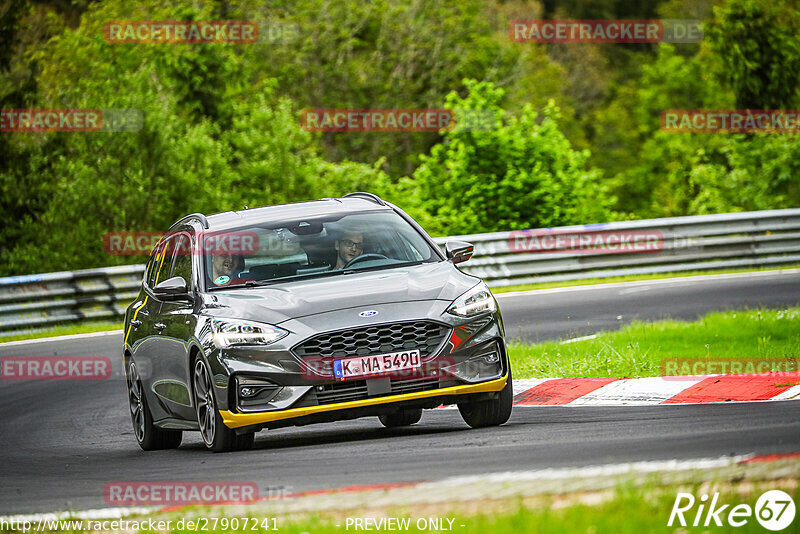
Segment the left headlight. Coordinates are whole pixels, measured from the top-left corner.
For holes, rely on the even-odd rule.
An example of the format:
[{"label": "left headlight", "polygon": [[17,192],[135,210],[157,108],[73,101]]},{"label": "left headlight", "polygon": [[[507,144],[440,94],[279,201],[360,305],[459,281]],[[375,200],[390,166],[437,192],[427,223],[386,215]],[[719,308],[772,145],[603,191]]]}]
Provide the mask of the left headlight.
[{"label": "left headlight", "polygon": [[219,348],[226,348],[244,345],[267,345],[276,342],[289,334],[289,332],[278,327],[268,324],[235,319],[222,319],[214,318],[211,323],[214,343]]},{"label": "left headlight", "polygon": [[480,283],[460,296],[448,307],[447,312],[462,317],[468,317],[487,312],[494,312],[498,309],[496,302],[488,287],[484,282]]}]

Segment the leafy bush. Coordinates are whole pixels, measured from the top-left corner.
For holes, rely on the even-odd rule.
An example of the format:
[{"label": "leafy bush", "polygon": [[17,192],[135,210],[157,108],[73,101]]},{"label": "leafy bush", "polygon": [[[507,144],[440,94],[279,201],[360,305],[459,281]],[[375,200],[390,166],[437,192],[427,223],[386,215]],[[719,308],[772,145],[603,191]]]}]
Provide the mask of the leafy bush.
[{"label": "leafy bush", "polygon": [[493,119],[487,132],[457,127],[446,133],[443,142],[433,147],[429,155],[423,155],[419,166],[412,177],[401,181],[398,198],[411,199],[410,205],[417,207],[415,213],[430,232],[449,235],[476,233],[606,221],[612,216],[608,208],[612,203],[599,171],[587,167],[588,151],[576,151],[558,128],[559,108],[550,102],[540,115],[529,105],[524,107],[519,117],[507,113],[499,106],[504,92],[489,82],[464,80],[469,94],[463,99],[454,91],[447,96],[445,107],[456,111],[463,110],[488,112]]}]

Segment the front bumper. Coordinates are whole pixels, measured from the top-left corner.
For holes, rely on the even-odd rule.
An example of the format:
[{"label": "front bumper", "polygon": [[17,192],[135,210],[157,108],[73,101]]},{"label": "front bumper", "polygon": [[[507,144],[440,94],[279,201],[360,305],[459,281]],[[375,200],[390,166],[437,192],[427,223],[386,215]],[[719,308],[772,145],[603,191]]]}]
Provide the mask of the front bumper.
[{"label": "front bumper", "polygon": [[[444,313],[450,302],[432,301],[372,306],[381,313],[376,317],[359,318],[356,324],[342,310],[279,324],[291,334],[277,343],[262,348],[250,347],[208,351],[207,356],[215,377],[219,410],[225,425],[241,432],[381,415],[404,409],[433,408],[439,405],[484,400],[496,396],[505,384],[508,362],[500,312],[464,319]],[[423,334],[414,345],[422,351],[421,375],[402,375],[372,379],[339,381],[333,378],[332,362],[337,346],[313,346],[307,351],[298,349],[319,336],[329,337],[346,330],[381,329],[387,326],[401,328],[420,321],[440,326],[444,330],[433,338]],[[420,334],[415,328],[394,330],[401,339]],[[368,351],[372,354],[388,353],[395,349],[374,346]],[[356,340],[331,340],[331,343],[352,346]],[[242,386],[250,389],[246,395],[240,395]],[[498,357],[482,361],[492,352]],[[271,396],[278,386],[281,392]],[[363,308],[355,308],[353,315]]]},{"label": "front bumper", "polygon": [[273,412],[243,413],[236,413],[226,410],[219,410],[225,425],[232,429],[246,427],[254,427],[275,421],[299,418],[330,412],[343,411],[395,403],[406,403],[407,401],[442,399],[453,396],[460,396],[485,393],[493,393],[501,391],[506,385],[508,373],[500,378],[477,384],[462,385],[426,391],[422,391],[333,404],[290,409]]}]

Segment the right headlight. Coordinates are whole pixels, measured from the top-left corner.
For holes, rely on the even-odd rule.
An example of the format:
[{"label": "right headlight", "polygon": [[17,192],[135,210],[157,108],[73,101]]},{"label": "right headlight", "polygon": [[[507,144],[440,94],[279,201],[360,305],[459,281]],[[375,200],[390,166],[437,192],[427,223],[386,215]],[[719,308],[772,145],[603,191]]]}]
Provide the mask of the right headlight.
[{"label": "right headlight", "polygon": [[290,333],[276,326],[258,322],[235,319],[227,319],[213,318],[211,324],[214,344],[219,348],[228,348],[233,346],[250,345],[267,345],[276,342]]},{"label": "right headlight", "polygon": [[498,309],[496,302],[488,287],[484,282],[481,282],[460,296],[447,308],[446,312],[462,317],[469,317],[487,312],[494,312]]}]

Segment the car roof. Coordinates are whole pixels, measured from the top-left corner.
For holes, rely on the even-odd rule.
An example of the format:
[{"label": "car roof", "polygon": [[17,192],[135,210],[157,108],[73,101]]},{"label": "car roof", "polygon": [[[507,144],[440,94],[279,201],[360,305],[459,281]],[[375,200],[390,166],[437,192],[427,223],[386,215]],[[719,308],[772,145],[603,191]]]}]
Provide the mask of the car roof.
[{"label": "car roof", "polygon": [[239,227],[243,225],[254,225],[285,220],[294,220],[305,217],[316,217],[365,211],[392,211],[391,206],[385,204],[379,205],[375,201],[357,197],[322,199],[314,201],[287,204],[233,211],[223,212],[206,217],[209,229],[220,230]]}]

